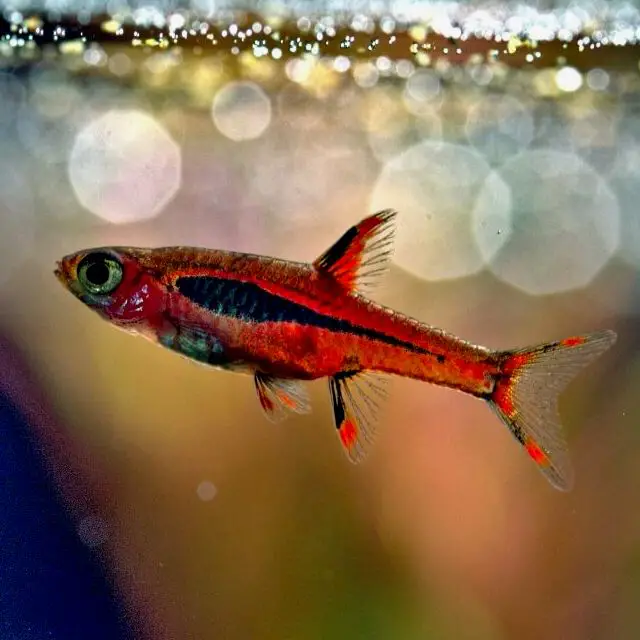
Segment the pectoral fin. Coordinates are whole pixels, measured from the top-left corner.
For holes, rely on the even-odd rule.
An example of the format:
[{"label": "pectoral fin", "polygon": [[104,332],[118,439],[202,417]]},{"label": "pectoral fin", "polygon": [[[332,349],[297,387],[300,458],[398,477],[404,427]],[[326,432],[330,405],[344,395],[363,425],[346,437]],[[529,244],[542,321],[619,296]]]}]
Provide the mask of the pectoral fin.
[{"label": "pectoral fin", "polygon": [[202,327],[181,322],[174,325],[168,325],[158,337],[159,344],[191,360],[214,366],[228,366],[229,361],[225,353],[224,345],[218,337],[212,334]]},{"label": "pectoral fin", "polygon": [[309,413],[311,409],[308,393],[302,382],[296,380],[273,377],[257,371],[254,380],[261,406],[269,419],[274,422],[280,421],[287,417],[288,412],[301,413]]}]

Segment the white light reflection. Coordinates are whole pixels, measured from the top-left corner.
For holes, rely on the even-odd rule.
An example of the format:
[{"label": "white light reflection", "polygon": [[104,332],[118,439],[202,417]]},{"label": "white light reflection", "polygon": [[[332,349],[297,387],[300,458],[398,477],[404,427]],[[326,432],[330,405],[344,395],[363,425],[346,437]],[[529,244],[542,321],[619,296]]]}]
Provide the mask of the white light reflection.
[{"label": "white light reflection", "polygon": [[556,72],[555,79],[556,85],[561,91],[568,92],[575,92],[582,86],[583,82],[582,76],[578,70],[573,67],[566,66],[560,69]]},{"label": "white light reflection", "polygon": [[397,227],[395,259],[398,265],[419,276],[429,280],[451,279],[471,275],[480,270],[500,245],[495,243],[485,256],[478,249],[472,231],[472,218],[479,228],[500,238],[503,232],[506,240],[510,227],[510,191],[498,176],[490,173],[490,167],[480,154],[465,146],[427,141],[410,148],[386,164],[382,170],[371,197],[370,211],[391,207],[399,211]]},{"label": "white light reflection", "polygon": [[272,110],[270,99],[263,89],[253,82],[242,81],[229,83],[219,90],[214,98],[212,106],[212,117],[216,126],[222,134],[234,141],[241,141],[254,139],[259,137],[265,132],[271,121]]},{"label": "white light reflection", "polygon": [[507,241],[495,252],[495,244],[487,242],[487,236],[474,227],[475,237],[482,253],[490,263],[490,269],[497,277],[531,294],[549,294],[586,286],[608,261],[617,248],[619,239],[619,212],[616,198],[604,179],[575,154],[546,149],[524,152],[501,167],[498,172],[503,181],[510,187],[513,200],[513,216],[511,233]]},{"label": "white light reflection", "polygon": [[293,58],[285,63],[285,72],[287,76],[292,82],[299,83],[305,82],[310,76],[312,69],[312,61],[307,59],[301,59]]},{"label": "white light reflection", "polygon": [[167,131],[150,115],[138,110],[111,110],[93,120],[78,133],[71,151],[68,168],[71,183],[80,204],[96,215],[112,223],[127,223],[151,218],[159,214],[179,189],[181,178],[181,155],[179,147]]}]

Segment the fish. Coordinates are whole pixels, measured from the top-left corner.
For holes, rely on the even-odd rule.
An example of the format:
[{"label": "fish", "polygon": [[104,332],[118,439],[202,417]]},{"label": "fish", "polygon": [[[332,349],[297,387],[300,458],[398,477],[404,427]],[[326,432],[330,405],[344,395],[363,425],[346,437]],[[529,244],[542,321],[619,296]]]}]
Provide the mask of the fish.
[{"label": "fish", "polygon": [[574,473],[558,409],[559,395],[581,370],[615,344],[616,332],[606,329],[522,348],[499,351],[475,344],[374,301],[369,295],[391,265],[397,211],[387,208],[370,215],[354,225],[312,262],[295,262],[269,256],[187,246],[151,248],[129,247],[102,247],[80,250],[58,260],[54,274],[68,291],[113,326],[145,338],[184,357],[210,367],[252,375],[260,406],[269,420],[278,421],[293,413],[304,414],[312,411],[306,381],[327,378],[335,428],[346,456],[355,464],[364,460],[374,443],[388,382],[395,375],[460,390],[486,402],[554,488],[567,492],[574,484]]}]

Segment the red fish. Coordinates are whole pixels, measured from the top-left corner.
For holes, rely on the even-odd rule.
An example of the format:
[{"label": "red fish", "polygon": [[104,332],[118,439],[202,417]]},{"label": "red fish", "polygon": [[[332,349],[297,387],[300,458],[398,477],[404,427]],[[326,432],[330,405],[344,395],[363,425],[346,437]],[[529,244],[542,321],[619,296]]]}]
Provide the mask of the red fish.
[{"label": "red fish", "polygon": [[385,272],[391,256],[395,211],[385,210],[365,218],[312,263],[297,263],[264,256],[188,247],[143,248],[107,247],[85,250],[63,257],[55,272],[60,281],[81,301],[116,326],[149,339],[184,356],[215,367],[253,374],[260,405],[271,419],[283,417],[288,411],[305,413],[311,410],[303,381],[328,377],[336,429],[345,452],[354,463],[363,459],[374,437],[378,405],[384,396],[388,374],[417,379],[461,390],[488,402],[549,481],[560,490],[569,490],[574,479],[557,409],[558,395],[581,369],[615,343],[616,333],[606,330],[517,350],[496,351],[472,344],[374,302],[362,293]]}]

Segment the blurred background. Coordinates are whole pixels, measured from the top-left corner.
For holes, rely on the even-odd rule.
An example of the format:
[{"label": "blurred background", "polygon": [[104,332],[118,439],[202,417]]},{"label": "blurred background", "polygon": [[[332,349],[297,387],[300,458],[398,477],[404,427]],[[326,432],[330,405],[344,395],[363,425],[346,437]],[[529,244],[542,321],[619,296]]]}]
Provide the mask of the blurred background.
[{"label": "blurred background", "polygon": [[[0,628],[3,640],[40,638],[261,639],[632,639],[640,635],[639,451],[640,173],[639,55],[640,13],[636,3],[442,3],[360,3],[350,12],[341,3],[255,4],[248,9],[232,3],[94,4],[3,2],[0,26],[0,525]],[[349,465],[334,433],[326,381],[310,384],[314,413],[275,425],[264,419],[250,378],[206,369],[110,327],[61,288],[52,274],[55,259],[83,248],[106,245],[156,246],[186,244],[312,260],[360,218],[387,206],[400,210],[393,270],[372,297],[407,314],[490,348],[520,347],[606,327],[619,332],[616,346],[578,377],[562,397],[560,407],[576,472],[576,487],[569,495],[553,491],[487,406],[463,394],[411,381],[394,379],[375,448],[365,465]]]}]

